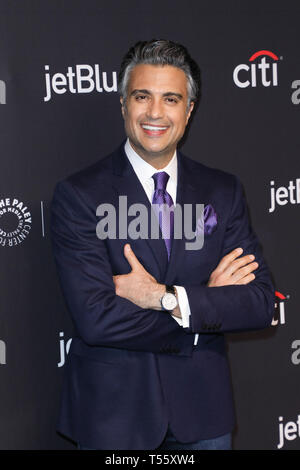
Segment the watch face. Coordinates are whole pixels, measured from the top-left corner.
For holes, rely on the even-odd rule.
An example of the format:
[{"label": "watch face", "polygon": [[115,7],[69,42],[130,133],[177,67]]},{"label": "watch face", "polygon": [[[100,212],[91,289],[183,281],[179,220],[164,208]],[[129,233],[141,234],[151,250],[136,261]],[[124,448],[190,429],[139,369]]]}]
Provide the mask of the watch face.
[{"label": "watch face", "polygon": [[164,308],[167,310],[173,310],[177,305],[177,300],[175,295],[171,293],[167,293],[163,296],[162,301],[163,308]]}]

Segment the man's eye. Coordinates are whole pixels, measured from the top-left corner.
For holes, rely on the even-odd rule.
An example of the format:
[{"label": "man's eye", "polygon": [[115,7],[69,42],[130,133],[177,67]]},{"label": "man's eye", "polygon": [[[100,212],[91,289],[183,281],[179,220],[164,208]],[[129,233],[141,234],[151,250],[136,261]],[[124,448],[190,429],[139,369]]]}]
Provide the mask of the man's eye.
[{"label": "man's eye", "polygon": [[174,104],[172,103],[177,103],[177,99],[175,98],[168,97],[166,98],[167,102]]},{"label": "man's eye", "polygon": [[137,95],[136,97],[136,101],[137,100],[141,101],[146,99],[148,97],[145,95]]}]

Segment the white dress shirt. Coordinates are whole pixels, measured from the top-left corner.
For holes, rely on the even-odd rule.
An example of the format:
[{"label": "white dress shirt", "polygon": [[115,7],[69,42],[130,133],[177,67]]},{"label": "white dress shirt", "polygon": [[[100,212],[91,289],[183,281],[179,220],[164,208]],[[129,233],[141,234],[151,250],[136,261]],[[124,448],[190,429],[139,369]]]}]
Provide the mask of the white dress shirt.
[{"label": "white dress shirt", "polygon": [[[158,172],[165,171],[169,176],[166,189],[172,198],[175,207],[176,205],[177,181],[177,155],[176,151],[167,166],[159,170],[155,168],[138,155],[132,147],[128,138],[125,145],[125,152],[140,182],[141,183],[150,202],[152,205],[152,201],[155,187],[154,186],[153,174]],[[181,286],[175,286],[177,293],[178,303],[182,318],[178,318],[173,315],[172,316],[182,327],[189,327],[189,318],[191,313],[187,294],[185,288]],[[195,334],[195,338],[194,345],[196,345],[198,340],[198,334]]]}]

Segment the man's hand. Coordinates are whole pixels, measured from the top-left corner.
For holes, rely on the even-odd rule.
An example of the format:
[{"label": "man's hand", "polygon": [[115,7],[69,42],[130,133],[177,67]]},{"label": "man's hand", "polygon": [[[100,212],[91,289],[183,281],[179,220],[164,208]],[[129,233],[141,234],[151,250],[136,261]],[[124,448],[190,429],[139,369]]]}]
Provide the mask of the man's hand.
[{"label": "man's hand", "polygon": [[124,254],[132,269],[132,271],[128,274],[112,276],[115,286],[116,294],[134,303],[142,308],[149,309],[161,310],[160,298],[165,294],[165,286],[158,283],[154,277],[146,271],[135,255],[129,244],[125,244],[124,249]]},{"label": "man's hand", "polygon": [[255,279],[255,275],[252,272],[258,268],[258,263],[252,261],[255,259],[254,255],[248,255],[238,258],[243,252],[242,248],[238,248],[223,257],[216,268],[211,274],[208,283],[208,287],[214,287],[230,285],[246,285]]}]

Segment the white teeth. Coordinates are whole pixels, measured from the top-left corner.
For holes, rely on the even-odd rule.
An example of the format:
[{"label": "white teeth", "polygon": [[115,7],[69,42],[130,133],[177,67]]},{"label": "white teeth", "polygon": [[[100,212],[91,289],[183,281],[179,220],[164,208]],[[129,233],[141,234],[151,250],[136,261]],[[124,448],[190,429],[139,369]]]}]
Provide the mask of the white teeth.
[{"label": "white teeth", "polygon": [[165,130],[168,128],[166,127],[151,126],[149,125],[142,125],[143,128],[147,130],[156,131],[161,130]]}]

